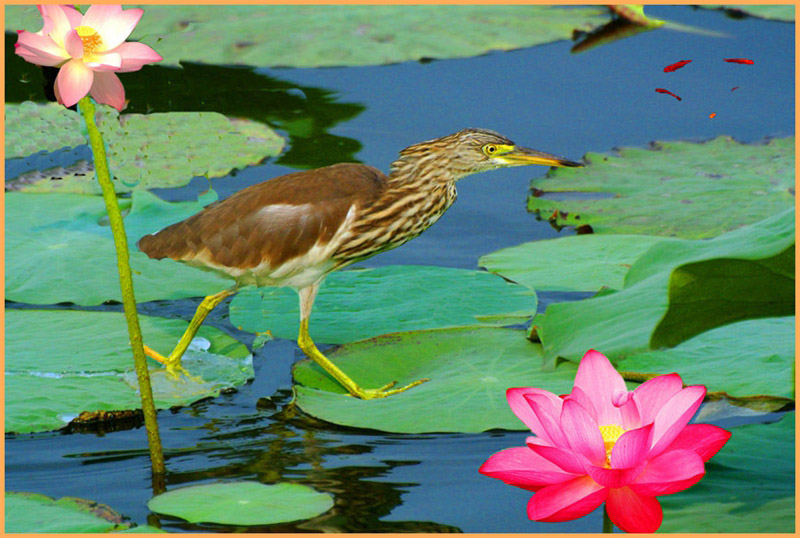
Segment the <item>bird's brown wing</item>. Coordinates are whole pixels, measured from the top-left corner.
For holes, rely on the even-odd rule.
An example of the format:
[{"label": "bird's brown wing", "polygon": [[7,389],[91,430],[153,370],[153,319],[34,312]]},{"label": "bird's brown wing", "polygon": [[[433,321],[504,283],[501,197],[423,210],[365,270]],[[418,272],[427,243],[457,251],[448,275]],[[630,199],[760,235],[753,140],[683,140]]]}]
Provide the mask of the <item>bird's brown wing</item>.
[{"label": "bird's brown wing", "polygon": [[226,199],[210,205],[200,212],[185,220],[169,226],[154,234],[142,237],[138,243],[139,249],[153,259],[169,258],[194,264],[220,268],[250,269],[268,264],[273,269],[293,258],[304,254],[316,244],[328,242],[341,226],[352,206],[363,207],[378,197],[386,185],[386,176],[375,168],[358,164],[347,163],[284,175],[244,189]]}]

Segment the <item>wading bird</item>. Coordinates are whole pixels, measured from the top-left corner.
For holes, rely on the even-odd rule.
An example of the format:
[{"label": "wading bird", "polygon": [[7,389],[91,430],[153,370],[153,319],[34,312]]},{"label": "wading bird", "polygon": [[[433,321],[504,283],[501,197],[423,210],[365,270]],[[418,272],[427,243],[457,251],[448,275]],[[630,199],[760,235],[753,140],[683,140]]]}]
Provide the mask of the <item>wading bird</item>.
[{"label": "wading bird", "polygon": [[318,288],[328,273],[402,244],[417,236],[437,221],[456,200],[456,181],[468,175],[508,166],[537,165],[577,167],[583,164],[516,145],[506,137],[485,129],[465,129],[454,134],[413,145],[401,151],[388,176],[368,165],[346,163],[287,174],[246,188],[184,220],[140,239],[137,246],[152,259],[167,258],[220,273],[237,281],[233,288],[206,297],[200,304],[188,328],[170,355],[166,357],[145,346],[148,355],[164,364],[172,376],[184,371],[180,359],[205,318],[212,309],[241,286],[286,286],[297,290],[300,302],[300,324],[298,345],[307,356],[315,361],[354,396],[363,399],[381,398],[404,391],[427,380],[423,379],[395,389],[396,381],[376,389],[362,388],[317,349],[309,334],[309,317]]}]

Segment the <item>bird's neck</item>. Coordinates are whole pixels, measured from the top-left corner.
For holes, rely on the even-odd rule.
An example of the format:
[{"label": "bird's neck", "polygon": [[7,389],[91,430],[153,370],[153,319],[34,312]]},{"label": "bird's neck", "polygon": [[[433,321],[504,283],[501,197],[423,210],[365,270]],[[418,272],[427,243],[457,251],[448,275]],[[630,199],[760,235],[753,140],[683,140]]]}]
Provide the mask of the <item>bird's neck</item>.
[{"label": "bird's neck", "polygon": [[421,190],[439,188],[449,184],[453,184],[465,174],[455,173],[453,168],[442,162],[442,157],[433,153],[422,155],[402,155],[392,163],[390,173],[388,177],[388,187],[393,188],[407,188],[412,185],[421,189]]}]

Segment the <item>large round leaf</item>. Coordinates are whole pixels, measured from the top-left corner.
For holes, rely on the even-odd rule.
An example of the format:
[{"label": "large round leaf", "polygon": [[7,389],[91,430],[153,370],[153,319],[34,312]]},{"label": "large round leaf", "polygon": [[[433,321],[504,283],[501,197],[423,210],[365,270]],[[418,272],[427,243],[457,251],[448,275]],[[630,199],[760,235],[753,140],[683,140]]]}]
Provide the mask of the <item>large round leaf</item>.
[{"label": "large round leaf", "polygon": [[79,114],[54,103],[42,105],[27,101],[19,104],[13,103],[6,103],[4,108],[5,120],[5,159],[28,156],[41,151],[51,152],[66,147],[74,147],[87,144],[87,139],[85,135],[86,128]]},{"label": "large round leaf", "polygon": [[732,437],[716,456],[706,464],[706,475],[699,483],[687,490],[676,494],[659,497],[664,513],[663,522],[659,532],[746,533],[795,533],[795,413],[789,413],[776,423],[746,425],[732,429]]},{"label": "large round leaf", "polygon": [[655,243],[669,240],[663,237],[640,235],[605,235],[587,234],[526,243],[517,246],[505,248],[481,257],[479,261],[480,266],[511,280],[540,291],[596,291],[605,286],[614,289],[622,289],[624,276],[633,263]]},{"label": "large round leaf", "polygon": [[151,511],[184,519],[191,523],[213,523],[227,525],[264,525],[309,519],[325,512],[333,506],[333,499],[329,494],[318,492],[307,486],[299,484],[283,483],[268,485],[255,482],[234,482],[198,485],[180,488],[157,495],[148,501],[148,507]]},{"label": "large round leaf", "polygon": [[[536,311],[537,301],[534,292],[485,272],[450,268],[419,266],[386,266],[377,268],[335,272],[327,277],[316,299],[310,322],[310,333],[315,342],[331,344],[349,342],[394,331],[449,327],[482,322],[488,325],[506,325],[526,322]],[[299,322],[299,302],[296,292],[286,288],[249,288],[240,291],[230,304],[230,322],[239,329],[255,332],[270,331],[275,337],[293,339],[297,337]]]},{"label": "large round leaf", "polygon": [[[283,139],[264,124],[242,119],[230,119],[216,112],[179,112],[121,115],[110,106],[98,106],[97,122],[104,139],[109,166],[117,192],[146,188],[183,186],[196,176],[217,177],[225,176],[233,169],[259,163],[266,157],[278,155],[283,147]],[[85,130],[77,113],[54,103],[39,105],[26,102],[19,104],[7,104],[6,148],[15,152],[6,157],[24,156],[43,150],[85,144],[85,139],[77,142],[82,136],[54,137],[53,132],[74,130],[76,135]],[[27,182],[15,189],[31,192],[101,193],[93,168],[80,167],[75,174],[64,174],[60,170],[57,178],[38,174],[39,181]]]},{"label": "large round leaf", "polygon": [[[5,428],[7,432],[22,433],[60,429],[83,411],[115,411],[139,409],[141,405],[124,315],[120,313],[87,311],[5,310],[6,347],[5,352]],[[252,362],[247,348],[213,327],[200,327],[198,342],[207,344],[208,352],[190,348],[184,358],[183,364],[198,380],[186,379],[173,380],[161,369],[151,372],[155,403],[158,408],[186,405],[202,398],[218,395],[221,389],[242,384],[253,376]],[[140,316],[140,322],[145,342],[151,347],[165,354],[171,350],[188,324],[184,321]]]},{"label": "large round leaf", "polygon": [[66,497],[57,500],[41,494],[29,493],[5,492],[5,533],[95,533],[115,531],[128,528],[130,524],[123,523],[123,517],[107,506],[83,499]]},{"label": "large round leaf", "polygon": [[[662,235],[689,238],[707,238],[758,221],[794,205],[795,137],[771,140],[764,144],[742,144],[723,136],[705,143],[681,142],[657,142],[650,149],[623,148],[615,155],[587,154],[588,167],[582,168],[560,168],[533,182],[536,196],[529,198],[528,209],[547,216],[556,212],[558,225],[591,225],[595,232]],[[573,192],[586,193],[614,193],[613,197],[590,196],[585,199],[541,197],[541,193]]]},{"label": "large round leaf", "polygon": [[794,210],[788,210],[771,218],[706,241],[688,240],[657,243],[635,263],[626,276],[625,287],[621,291],[576,302],[549,304],[538,331],[548,362],[552,365],[557,356],[578,361],[588,348],[595,348],[615,360],[637,353],[677,344],[702,332],[724,324],[751,318],[792,315],[794,311]]},{"label": "large round leaf", "polygon": [[717,395],[736,398],[748,397],[747,405],[773,409],[789,403],[794,396],[793,371],[795,352],[795,317],[755,319],[726,325],[703,333],[682,343],[674,348],[635,354],[617,363],[619,370],[651,374],[665,374],[673,372],[680,374],[685,384],[701,384],[706,386],[709,392],[725,393]]},{"label": "large round leaf", "polygon": [[[494,50],[506,50],[570,39],[575,29],[587,30],[608,20],[607,11],[596,7],[581,7],[466,5],[462,6],[432,5],[345,5],[191,6],[148,5],[131,39],[143,39],[164,57],[162,64],[175,64],[187,60],[207,63],[305,67],[340,65],[374,65],[427,58],[445,58],[475,56]],[[11,6],[6,10],[6,28],[10,31],[24,29],[36,32],[42,28],[41,17],[33,6],[24,8]]]},{"label": "large round leaf", "polygon": [[[6,299],[35,304],[70,302],[81,305],[95,305],[110,300],[121,301],[115,249],[103,199],[92,195],[6,193],[5,201],[6,230],[5,287]],[[135,244],[140,237],[191,215],[216,198],[213,193],[195,202],[168,203],[145,191],[133,193],[132,200],[120,200],[123,210],[129,210],[124,220],[130,251],[136,297],[138,301],[192,297],[216,293],[228,287],[233,283],[215,275],[168,260],[156,261],[139,252]]]},{"label": "large round leaf", "polygon": [[479,432],[491,429],[525,430],[525,426],[509,409],[505,394],[508,387],[535,386],[560,394],[571,391],[577,367],[565,361],[555,372],[543,372],[540,346],[529,341],[522,330],[495,328],[464,327],[451,329],[396,333],[341,346],[328,357],[363,388],[376,388],[394,380],[401,386],[422,378],[431,380],[385,399],[361,400],[347,395],[342,387],[315,363],[305,360],[296,365],[294,371],[298,406],[307,413],[333,423],[355,427],[403,433],[442,432]]}]

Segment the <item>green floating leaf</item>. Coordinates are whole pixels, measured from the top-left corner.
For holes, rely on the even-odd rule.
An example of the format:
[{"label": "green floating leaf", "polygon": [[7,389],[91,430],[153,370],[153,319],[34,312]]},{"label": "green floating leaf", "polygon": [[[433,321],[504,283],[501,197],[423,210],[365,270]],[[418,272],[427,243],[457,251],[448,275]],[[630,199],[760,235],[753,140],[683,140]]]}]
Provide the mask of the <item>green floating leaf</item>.
[{"label": "green floating leaf", "polygon": [[614,289],[622,288],[624,276],[636,260],[655,243],[669,240],[662,237],[639,235],[604,235],[588,234],[531,242],[499,250],[479,258],[479,265],[510,280],[540,291],[596,291],[603,287]]},{"label": "green floating leaf", "polygon": [[[656,244],[636,262],[627,274],[624,289],[618,292],[570,303],[549,304],[538,331],[548,364],[552,365],[558,356],[578,362],[588,348],[596,348],[614,360],[665,346],[673,346],[699,333],[727,323],[758,317],[784,316],[794,314],[794,277],[793,273],[794,227],[794,209],[789,209],[776,216],[710,240],[678,240]],[[686,279],[689,274],[696,280]]]},{"label": "green floating leaf", "polygon": [[746,224],[752,223],[794,206],[795,138],[773,139],[764,144],[742,144],[729,137],[722,136],[705,143],[681,142],[657,142],[651,149],[623,148],[615,155],[587,154],[588,166],[584,168],[560,168],[533,182],[536,193],[557,193],[577,191],[581,193],[613,193],[614,197],[558,200],[536,196],[529,198],[528,209],[546,216],[558,211],[557,224],[578,226],[589,223],[595,232],[606,233],[647,234],[695,239],[712,237]]},{"label": "green floating leaf", "polygon": [[[117,193],[137,189],[184,186],[195,176],[222,177],[232,170],[259,163],[266,157],[278,155],[283,147],[283,139],[264,124],[242,119],[230,119],[216,112],[179,112],[121,115],[111,107],[100,104],[97,116],[98,126],[103,134],[110,168]],[[15,151],[14,156],[24,156],[45,149],[54,150],[53,133],[73,129],[77,135],[83,126],[75,120],[77,113],[53,103],[41,105],[26,102],[18,105],[11,103],[6,105],[6,114],[21,121],[6,125],[6,147]],[[87,172],[63,174],[59,169],[57,178],[49,178],[40,173],[35,177],[28,173],[22,185],[14,185],[15,191],[36,192],[101,193],[92,168]],[[71,136],[59,139],[58,147],[86,144],[84,137]]]},{"label": "green floating leaf", "polygon": [[12,492],[5,492],[5,533],[95,533],[116,531],[127,528],[131,525],[122,523],[123,517],[105,505],[79,498],[65,497],[57,500],[41,494]]},{"label": "green floating leaf", "polygon": [[542,372],[541,347],[529,341],[522,330],[478,327],[462,327],[451,329],[396,333],[341,346],[328,355],[343,371],[364,388],[376,388],[396,380],[399,386],[424,378],[431,378],[428,382],[388,398],[364,401],[347,395],[342,387],[317,365],[307,359],[295,365],[294,373],[298,406],[305,412],[332,423],[354,427],[403,433],[442,432],[479,432],[491,429],[524,430],[525,426],[509,409],[505,395],[508,387],[535,386],[560,394],[571,391],[577,366],[571,363],[562,363],[555,372]]},{"label": "green floating leaf", "polygon": [[668,533],[795,533],[795,415],[791,412],[777,423],[745,425],[732,429],[732,437],[716,456],[706,464],[706,475],[700,482],[687,490],[676,494],[659,497],[664,513],[663,523],[658,531]]},{"label": "green floating leaf", "polygon": [[289,483],[281,483],[270,485],[246,481],[240,482],[208,484],[179,488],[156,496],[148,501],[148,508],[154,512],[183,519],[191,523],[212,523],[226,525],[265,525],[310,519],[329,510],[334,504],[331,495],[317,491],[305,485]]},{"label": "green floating leaf", "polygon": [[[320,343],[334,344],[354,341],[389,332],[475,324],[478,319],[486,325],[506,325],[525,322],[536,312],[537,300],[534,292],[485,272],[448,268],[420,266],[388,266],[376,268],[335,272],[327,277],[316,299],[310,323],[310,332],[313,339]],[[299,326],[299,302],[296,292],[286,288],[258,288],[248,287],[239,292],[230,305],[230,320],[233,325],[250,332],[264,332],[268,330],[277,338],[296,339]]]},{"label": "green floating leaf", "polygon": [[51,152],[66,147],[74,147],[87,144],[89,140],[84,136],[85,128],[79,115],[57,104],[38,105],[29,101],[20,104],[6,103],[4,111],[5,117],[5,159],[28,156],[41,151]]},{"label": "green floating leaf", "polygon": [[[479,5],[447,6],[420,5],[408,6],[373,5],[166,6],[149,5],[132,35],[132,40],[143,39],[164,57],[162,64],[178,65],[181,60],[201,61],[206,63],[304,67],[353,65],[375,65],[428,58],[450,58],[480,55],[493,50],[508,50],[570,39],[575,29],[587,30],[607,19],[605,10],[593,7],[511,6]],[[6,30],[39,31],[42,27],[41,17],[34,7],[9,6],[6,10]]]},{"label": "green floating leaf", "polygon": [[784,406],[794,398],[793,371],[795,352],[795,317],[786,317],[749,320],[722,326],[700,334],[671,349],[647,352],[633,355],[619,361],[617,365],[620,370],[652,374],[665,374],[673,372],[680,374],[685,384],[701,384],[706,386],[709,392],[723,392],[722,396],[734,399],[747,396],[756,401],[745,401],[748,406],[757,406],[762,410],[774,410]]},{"label": "green floating leaf", "polygon": [[794,277],[795,249],[792,245],[774,256],[752,260],[706,260],[687,264],[676,268],[671,274],[669,284],[669,308],[651,336],[651,348],[671,347],[703,331],[729,322],[747,318],[755,318],[794,313]]},{"label": "green floating leaf", "polygon": [[[36,304],[50,304],[66,302],[82,305],[97,305],[109,300],[121,301],[115,249],[103,199],[92,195],[5,193],[6,232],[5,285],[6,300]],[[167,203],[146,191],[136,191],[131,200],[120,200],[125,217],[124,221],[129,244],[136,296],[139,302],[161,299],[174,299],[209,295],[230,287],[231,282],[218,276],[168,260],[151,260],[134,246],[141,236],[192,215],[214,200],[214,196],[191,202]]]},{"label": "green floating leaf", "polygon": [[[244,118],[252,120],[254,126],[269,125],[287,139],[286,150],[274,161],[291,168],[314,168],[342,162],[359,162],[356,156],[363,146],[357,140],[331,133],[335,126],[356,117],[367,108],[363,104],[343,101],[341,93],[333,89],[299,84],[291,71],[269,70],[229,65],[213,65],[202,60],[198,62],[182,62],[179,68],[158,65],[145,65],[141,70],[126,73],[121,77],[129,103],[123,112],[146,114],[161,112],[207,111],[211,109],[222,112],[229,118]],[[45,83],[41,67],[28,62],[14,52],[14,45],[17,40],[16,32],[5,34],[5,78],[10,81],[26,81],[6,84],[5,93],[6,103],[20,103],[25,101],[46,102]],[[41,173],[32,172],[20,175],[12,182],[6,182],[7,189],[23,182],[41,180]],[[34,7],[28,9],[32,17],[32,27],[41,27],[41,17]],[[44,168],[43,160],[52,162],[51,155],[37,155],[30,160]],[[67,171],[44,171],[50,174],[75,173],[69,166]],[[9,10],[19,13],[19,7],[9,6]],[[276,74],[285,75],[291,79],[278,78]],[[63,145],[60,140],[54,150]],[[69,129],[74,136],[80,133]]]},{"label": "green floating leaf", "polygon": [[724,9],[727,11],[732,11],[766,19],[785,21],[795,21],[795,7],[793,4],[773,5],[762,4],[758,5],[710,5],[699,5],[698,7],[706,9]]},{"label": "green floating leaf", "polygon": [[[141,405],[126,324],[122,313],[79,311],[12,310],[5,311],[5,389],[6,393],[5,428],[7,432],[24,433],[60,429],[83,411],[117,411],[139,409]],[[217,329],[202,326],[197,336],[208,344],[208,352],[190,349],[184,357],[184,365],[193,375],[202,377],[202,383],[183,378],[173,381],[163,370],[151,371],[155,403],[158,408],[186,405],[202,398],[218,395],[221,389],[242,384],[254,376],[250,355],[245,347]],[[145,343],[166,355],[172,348],[188,324],[184,321],[139,316]]]}]

